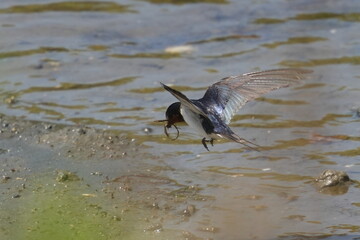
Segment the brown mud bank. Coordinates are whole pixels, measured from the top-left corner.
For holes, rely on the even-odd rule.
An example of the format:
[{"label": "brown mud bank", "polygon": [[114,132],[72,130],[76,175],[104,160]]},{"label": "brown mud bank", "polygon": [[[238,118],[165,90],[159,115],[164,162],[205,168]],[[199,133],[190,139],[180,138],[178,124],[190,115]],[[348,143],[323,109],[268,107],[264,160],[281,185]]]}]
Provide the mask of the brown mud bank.
[{"label": "brown mud bank", "polygon": [[[200,194],[200,188],[189,184],[181,184],[163,174],[168,169],[158,164],[158,158],[146,152],[146,148],[119,131],[108,131],[79,126],[68,126],[29,121],[2,116],[0,120],[1,173],[0,194],[0,239],[145,239],[182,238],[193,235],[188,232],[174,227],[178,223],[187,221],[196,210],[196,206],[188,202],[205,202],[210,198]],[[168,228],[164,232],[164,224]]]},{"label": "brown mud bank", "polygon": [[[317,179],[313,176],[282,173],[271,173],[253,168],[208,166],[202,170],[190,167],[189,161],[201,163],[207,160],[206,155],[197,155],[195,159],[185,160],[175,154],[159,153],[155,154],[153,149],[141,143],[141,139],[132,138],[120,130],[104,130],[81,126],[70,126],[25,120],[3,116],[0,119],[1,176],[0,191],[0,239],[186,239],[222,239],[227,236],[251,239],[294,239],[305,237],[317,237],[327,239],[355,236],[359,230],[357,224],[347,220],[334,218],[339,213],[326,211],[329,207],[338,206],[340,211],[348,211],[352,218],[356,218],[359,201],[352,198],[357,192],[360,184],[356,181],[348,181],[343,172],[325,172]],[[314,187],[314,182],[325,183],[326,187]],[[257,233],[251,226],[263,229]],[[310,226],[310,231],[302,233],[301,229],[305,230]],[[256,164],[242,160],[243,164]]]}]

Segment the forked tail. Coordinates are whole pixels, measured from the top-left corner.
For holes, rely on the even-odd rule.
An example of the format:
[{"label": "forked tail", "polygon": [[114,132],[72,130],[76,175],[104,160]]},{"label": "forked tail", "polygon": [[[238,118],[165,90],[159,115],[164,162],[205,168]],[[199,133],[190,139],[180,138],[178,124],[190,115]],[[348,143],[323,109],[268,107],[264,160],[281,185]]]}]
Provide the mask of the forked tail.
[{"label": "forked tail", "polygon": [[259,147],[261,150],[261,146],[258,145],[252,142],[238,136],[237,134],[233,133],[229,135],[223,135],[223,137],[229,140],[231,140],[241,144],[247,147],[252,150],[260,152]]}]

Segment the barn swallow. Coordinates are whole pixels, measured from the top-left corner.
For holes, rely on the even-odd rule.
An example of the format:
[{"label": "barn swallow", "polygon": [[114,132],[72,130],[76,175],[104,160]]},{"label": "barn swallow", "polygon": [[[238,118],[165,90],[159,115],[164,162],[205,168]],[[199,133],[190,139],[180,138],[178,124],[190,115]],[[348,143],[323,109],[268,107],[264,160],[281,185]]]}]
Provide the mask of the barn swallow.
[{"label": "barn swallow", "polygon": [[180,92],[162,83],[160,84],[176,98],[179,100],[168,107],[165,114],[166,120],[159,120],[159,122],[166,122],[164,127],[165,133],[169,138],[167,130],[173,126],[177,129],[177,135],[175,139],[179,136],[179,130],[175,124],[181,122],[185,122],[202,136],[202,145],[209,151],[207,143],[213,144],[214,139],[223,138],[234,141],[254,150],[259,146],[239,136],[232,131],[228,125],[235,113],[249,101],[254,99],[273,90],[290,86],[305,78],[305,74],[311,73],[311,70],[299,69],[276,69],[247,73],[242,75],[226,77],[217,82],[209,87],[202,98],[196,100],[190,99]]}]

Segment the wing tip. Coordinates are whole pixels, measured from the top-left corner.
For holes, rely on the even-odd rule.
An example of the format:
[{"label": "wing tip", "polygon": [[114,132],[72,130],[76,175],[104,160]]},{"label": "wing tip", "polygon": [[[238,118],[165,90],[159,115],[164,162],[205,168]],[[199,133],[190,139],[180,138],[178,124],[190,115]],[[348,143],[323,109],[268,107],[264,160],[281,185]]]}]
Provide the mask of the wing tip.
[{"label": "wing tip", "polygon": [[287,74],[291,73],[296,74],[309,74],[313,72],[314,71],[310,69],[300,68],[279,68],[277,69],[272,69],[257,71],[255,71],[243,74],[243,75],[247,76],[256,75],[269,74],[267,73],[278,74]]}]

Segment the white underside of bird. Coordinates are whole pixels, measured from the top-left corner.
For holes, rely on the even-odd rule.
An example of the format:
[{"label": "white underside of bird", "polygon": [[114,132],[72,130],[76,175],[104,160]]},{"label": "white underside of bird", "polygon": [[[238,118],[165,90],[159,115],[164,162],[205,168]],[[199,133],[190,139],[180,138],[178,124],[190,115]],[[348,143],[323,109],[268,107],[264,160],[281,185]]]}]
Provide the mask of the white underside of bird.
[{"label": "white underside of bird", "polygon": [[217,139],[224,138],[219,134],[207,134],[204,129],[203,125],[202,127],[202,122],[198,113],[196,113],[187,107],[182,104],[181,104],[180,108],[180,112],[182,115],[186,123],[198,133],[199,135],[208,139]]}]

